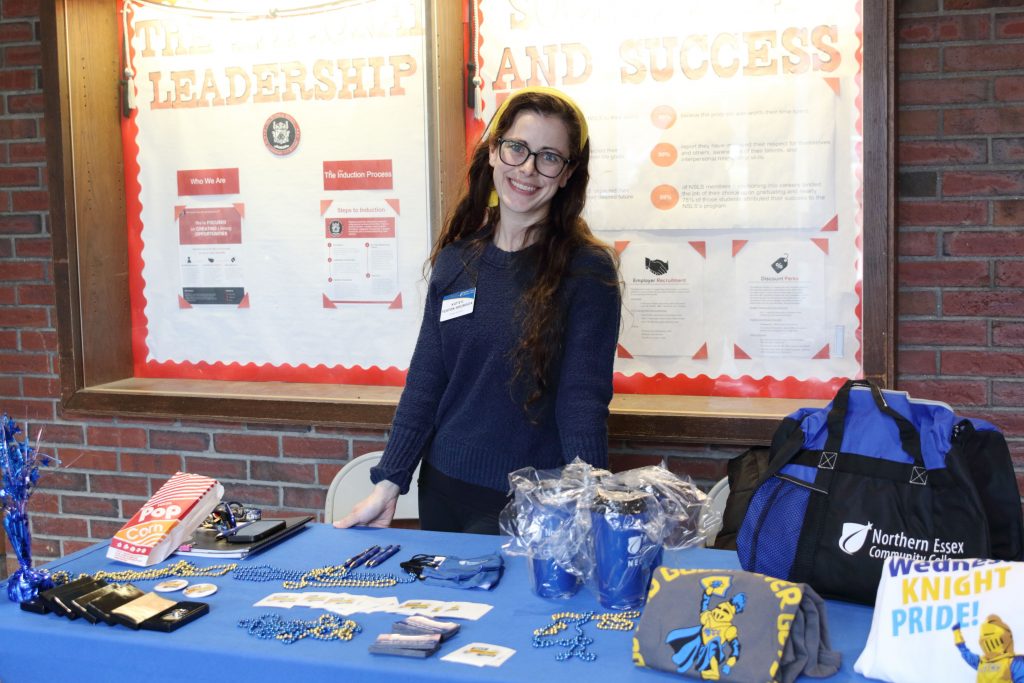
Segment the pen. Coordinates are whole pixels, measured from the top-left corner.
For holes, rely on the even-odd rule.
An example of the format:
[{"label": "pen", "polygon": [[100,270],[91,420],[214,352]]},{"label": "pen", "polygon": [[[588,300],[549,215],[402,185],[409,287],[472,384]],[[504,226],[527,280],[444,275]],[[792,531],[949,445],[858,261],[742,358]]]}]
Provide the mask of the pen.
[{"label": "pen", "polygon": [[363,565],[369,567],[374,566],[378,558],[391,549],[392,545],[388,545],[380,548],[375,552],[365,558]]},{"label": "pen", "polygon": [[232,528],[222,532],[218,533],[215,538],[219,540],[220,539],[224,539],[234,535],[240,531],[241,529],[249,524],[249,522],[244,522]]},{"label": "pen", "polygon": [[380,550],[380,546],[375,545],[368,548],[347,560],[346,561],[343,566],[347,569],[352,569],[357,567],[369,558],[373,554]]},{"label": "pen", "polygon": [[401,549],[400,545],[390,545],[372,558],[366,563],[366,566],[371,567],[378,566],[395,554]]},{"label": "pen", "polygon": [[349,566],[350,570],[358,567],[363,564],[380,550],[379,546],[375,545],[366,550],[355,558]]},{"label": "pen", "polygon": [[390,545],[388,546],[379,547],[371,553],[367,554],[363,559],[362,565],[366,566],[372,566],[371,563],[374,559],[380,556],[383,552],[387,551],[390,547]]}]

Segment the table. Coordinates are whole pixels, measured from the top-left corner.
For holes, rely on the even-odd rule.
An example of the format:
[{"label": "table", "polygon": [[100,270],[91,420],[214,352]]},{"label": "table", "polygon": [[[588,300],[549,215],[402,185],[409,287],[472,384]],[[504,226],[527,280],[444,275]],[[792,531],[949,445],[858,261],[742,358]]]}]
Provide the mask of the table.
[{"label": "table", "polygon": [[[421,660],[371,655],[366,650],[378,633],[389,632],[398,615],[382,613],[352,615],[364,630],[352,640],[324,642],[307,639],[291,644],[255,638],[236,625],[239,619],[273,611],[251,605],[270,593],[284,590],[279,582],[258,583],[237,581],[227,576],[213,579],[195,578],[192,582],[214,582],[220,591],[202,600],[211,604],[208,614],[172,633],[140,631],[26,612],[4,598],[0,607],[0,679],[4,683],[86,681],[143,681],[147,683],[201,681],[236,683],[284,683],[288,681],[332,681],[380,683],[387,680],[510,682],[551,679],[556,676],[587,676],[587,683],[671,680],[669,674],[633,667],[630,633],[598,630],[591,622],[585,632],[596,640],[590,649],[598,655],[596,662],[554,660],[558,648],[539,649],[531,647],[532,631],[549,623],[552,614],[563,610],[606,612],[586,588],[571,600],[544,600],[531,592],[525,558],[509,557],[501,584],[492,591],[459,590],[416,583],[383,588],[314,589],[384,596],[493,603],[495,608],[480,620],[462,622],[462,631],[431,658]],[[472,557],[497,551],[502,541],[497,537],[391,529],[338,529],[318,524],[252,558],[237,561],[245,565],[268,564],[278,568],[303,570],[340,563],[369,545],[401,544],[401,553],[378,569],[399,572],[397,561],[419,553]],[[828,681],[867,680],[851,671],[870,629],[872,608],[830,601],[828,611],[834,647],[843,652],[842,672]],[[466,643],[480,641],[514,648],[518,651],[500,668],[481,668],[443,661],[440,657]],[[46,565],[52,571],[63,569],[72,573],[123,570],[131,567],[105,559],[106,543],[101,543]],[[738,568],[736,553],[699,548],[666,553],[664,564],[694,568]],[[322,612],[306,608],[274,611],[289,619],[313,619]],[[202,567],[220,562],[210,558],[190,558]],[[151,590],[156,581],[135,581],[142,590]],[[183,601],[180,592],[163,595]]]}]

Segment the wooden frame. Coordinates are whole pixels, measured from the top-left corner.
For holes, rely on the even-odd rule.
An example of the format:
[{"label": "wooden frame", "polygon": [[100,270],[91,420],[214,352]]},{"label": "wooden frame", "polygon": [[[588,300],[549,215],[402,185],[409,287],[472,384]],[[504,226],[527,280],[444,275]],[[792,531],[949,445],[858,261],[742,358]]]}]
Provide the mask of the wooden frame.
[{"label": "wooden frame", "polygon": [[[118,18],[110,0],[43,0],[40,7],[46,95],[48,161],[62,408],[66,415],[117,415],[311,423],[367,427],[388,427],[400,394],[399,388],[313,384],[142,379],[133,377],[127,274],[127,237],[119,120]],[[884,386],[893,385],[894,254],[893,1],[864,2],[864,204],[863,365],[865,376]],[[649,438],[704,443],[767,443],[779,419],[798,407],[824,401],[673,396],[619,395],[613,401],[609,429],[616,438]],[[461,97],[431,97],[433,180],[433,225],[438,225],[461,185],[464,159]],[[461,90],[465,74],[461,42],[451,37],[462,26],[461,0],[429,0],[431,91]]]}]

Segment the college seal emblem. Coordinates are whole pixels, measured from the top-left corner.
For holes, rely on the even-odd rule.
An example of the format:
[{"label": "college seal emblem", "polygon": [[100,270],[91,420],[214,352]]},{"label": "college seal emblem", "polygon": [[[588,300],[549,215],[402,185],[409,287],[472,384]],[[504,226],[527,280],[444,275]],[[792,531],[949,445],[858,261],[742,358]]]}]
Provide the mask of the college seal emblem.
[{"label": "college seal emblem", "polygon": [[270,116],[265,123],[263,129],[263,141],[269,151],[274,154],[280,156],[288,155],[296,149],[299,143],[301,135],[298,124],[292,116],[285,113],[279,112]]}]

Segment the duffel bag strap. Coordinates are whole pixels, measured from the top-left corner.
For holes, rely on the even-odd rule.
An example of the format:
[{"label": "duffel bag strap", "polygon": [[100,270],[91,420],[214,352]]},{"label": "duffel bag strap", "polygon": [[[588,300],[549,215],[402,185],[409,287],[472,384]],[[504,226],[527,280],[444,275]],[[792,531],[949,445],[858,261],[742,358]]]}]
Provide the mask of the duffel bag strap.
[{"label": "duffel bag strap", "polygon": [[855,387],[864,387],[869,388],[875,404],[879,411],[893,419],[899,430],[901,446],[905,453],[913,459],[915,465],[923,469],[925,465],[922,456],[920,435],[917,429],[908,419],[888,405],[880,389],[873,383],[868,380],[848,380],[833,399],[832,406],[827,418],[828,436],[823,450],[827,453],[838,454],[841,449],[845,428],[845,423],[848,411],[850,392]]},{"label": "duffel bag strap", "polygon": [[[904,452],[914,460],[908,471],[905,463],[894,473],[901,480],[923,485],[927,484],[927,473],[922,456],[919,432],[909,420],[888,405],[878,387],[868,380],[848,380],[835,395],[826,421],[828,433],[823,450],[817,457],[817,462],[807,463],[817,467],[817,475],[807,505],[800,537],[789,579],[797,581],[810,581],[813,576],[815,558],[828,506],[833,474],[838,466],[844,471],[851,465],[862,458],[840,458],[851,390],[855,387],[866,387],[870,389],[875,405],[879,411],[893,419],[898,427],[901,445]],[[886,467],[888,460],[874,459],[872,465]]]},{"label": "duffel bag strap", "polygon": [[754,488],[755,490],[778,473],[783,467],[793,461],[796,456],[801,452],[804,446],[805,436],[802,426],[798,425],[791,431],[788,437],[772,456],[766,469]]},{"label": "duffel bag strap", "polygon": [[[789,462],[793,464],[819,468],[821,470],[835,471],[924,486],[933,483],[944,486],[950,479],[947,469],[930,471],[918,465],[898,462],[851,453],[835,453],[807,450],[800,453]],[[819,479],[814,489],[825,483],[821,478],[830,476],[828,472],[819,472]],[[828,491],[823,486],[821,490]]]}]

